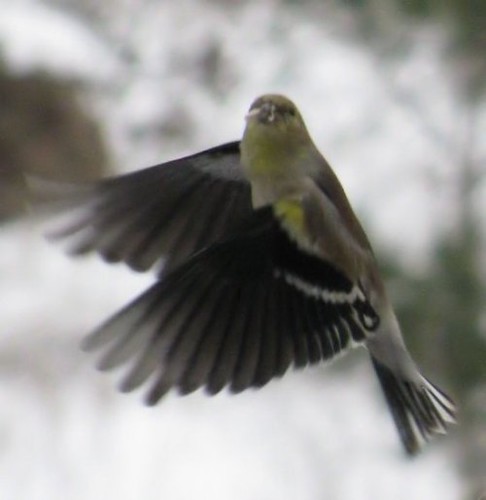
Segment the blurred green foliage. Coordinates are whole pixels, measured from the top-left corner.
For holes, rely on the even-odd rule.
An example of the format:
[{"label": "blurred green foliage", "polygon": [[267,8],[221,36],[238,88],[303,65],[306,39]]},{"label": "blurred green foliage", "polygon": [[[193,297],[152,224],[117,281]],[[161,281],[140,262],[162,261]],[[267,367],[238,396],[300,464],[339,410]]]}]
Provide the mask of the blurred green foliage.
[{"label": "blurred green foliage", "polygon": [[441,23],[450,23],[454,28],[458,38],[464,46],[475,48],[479,44],[486,44],[486,2],[482,0],[343,0],[341,4],[356,9],[361,15],[373,10],[392,7],[400,14],[420,20],[437,21]]},{"label": "blurred green foliage", "polygon": [[361,35],[380,44],[386,37],[388,44],[395,36],[398,47],[392,44],[387,47],[387,51],[393,55],[403,47],[403,29],[395,29],[401,24],[407,22],[409,29],[416,25],[427,23],[439,27],[446,32],[449,40],[448,55],[451,64],[462,66],[461,71],[464,85],[469,97],[479,96],[484,93],[486,86],[486,2],[482,0],[345,0],[341,2],[355,12],[361,31]]}]

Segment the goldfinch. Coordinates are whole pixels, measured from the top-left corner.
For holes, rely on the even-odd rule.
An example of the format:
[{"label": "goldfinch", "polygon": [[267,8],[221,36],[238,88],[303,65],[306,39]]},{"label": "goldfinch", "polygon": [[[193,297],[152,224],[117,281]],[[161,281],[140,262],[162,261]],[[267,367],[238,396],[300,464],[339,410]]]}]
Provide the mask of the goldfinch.
[{"label": "goldfinch", "polygon": [[109,262],[124,262],[139,272],[158,267],[158,279],[148,290],[98,328],[84,343],[86,350],[103,349],[99,367],[107,370],[127,363],[131,365],[121,385],[121,391],[130,391],[150,380],[147,404],[155,404],[173,387],[184,395],[203,387],[212,395],[227,387],[234,393],[265,385],[273,378],[282,376],[290,366],[301,367],[330,359],[357,345],[366,347],[406,452],[414,455],[423,443],[455,421],[456,407],[450,398],[420,374],[403,341],[400,328],[378,270],[371,246],[334,172],[314,144],[296,106],[283,95],[264,95],[253,102],[247,115],[242,141],[229,143],[150,168],[64,191],[62,206],[71,219],[53,236],[72,239],[74,254],[96,251]]}]

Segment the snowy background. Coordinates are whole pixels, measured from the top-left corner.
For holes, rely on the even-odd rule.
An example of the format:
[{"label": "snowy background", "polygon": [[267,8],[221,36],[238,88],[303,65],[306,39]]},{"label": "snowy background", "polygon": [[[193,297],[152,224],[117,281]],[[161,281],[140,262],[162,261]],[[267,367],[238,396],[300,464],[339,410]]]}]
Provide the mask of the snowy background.
[{"label": "snowy background", "polygon": [[[359,360],[344,371],[332,366],[295,372],[257,392],[211,398],[198,393],[183,399],[172,395],[156,408],[143,407],[140,394],[122,395],[114,390],[120,374],[102,375],[93,369],[94,360],[77,349],[82,336],[146,287],[153,277],[133,274],[122,266],[108,267],[94,257],[73,261],[43,239],[39,222],[23,221],[0,229],[0,476],[0,500],[116,499],[349,500],[377,499],[418,500],[460,500],[464,489],[457,472],[453,444],[444,438],[413,460],[405,457],[364,352],[352,353]],[[32,1],[0,1],[0,6],[0,46],[11,71],[22,73],[37,68],[82,80],[97,89],[86,97],[86,104],[101,121],[119,172],[133,170],[240,137],[247,108],[257,95],[271,91],[285,93],[297,103],[318,146],[335,168],[373,240],[398,256],[414,273],[426,264],[434,238],[451,229],[454,163],[449,150],[430,140],[412,107],[403,106],[398,96],[406,94],[448,136],[454,137],[456,104],[444,74],[441,33],[430,29],[417,33],[417,42],[401,66],[381,72],[379,62],[364,49],[347,41],[322,9],[318,20],[295,9],[279,9],[279,2],[233,2],[229,9],[221,2],[192,1],[164,2],[123,2],[123,16],[109,27],[137,53],[138,66],[125,66],[103,39],[67,12]],[[188,133],[170,141],[152,133],[133,133],[159,123],[162,118],[187,123]],[[196,64],[211,44],[219,48],[216,75],[198,73]],[[486,186],[479,185],[476,200],[480,212],[485,213]],[[221,87],[206,85],[215,76]]]}]

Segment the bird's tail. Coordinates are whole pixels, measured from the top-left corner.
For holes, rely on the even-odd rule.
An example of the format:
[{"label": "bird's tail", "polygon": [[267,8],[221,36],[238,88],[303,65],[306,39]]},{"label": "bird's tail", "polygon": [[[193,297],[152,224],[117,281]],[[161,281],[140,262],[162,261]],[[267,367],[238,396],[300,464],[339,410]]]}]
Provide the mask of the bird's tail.
[{"label": "bird's tail", "polygon": [[436,434],[445,434],[447,426],[456,421],[456,407],[453,401],[444,393],[424,377],[418,382],[407,380],[399,376],[371,355],[372,362],[402,441],[408,453],[412,455],[418,452],[423,444],[428,441]]}]

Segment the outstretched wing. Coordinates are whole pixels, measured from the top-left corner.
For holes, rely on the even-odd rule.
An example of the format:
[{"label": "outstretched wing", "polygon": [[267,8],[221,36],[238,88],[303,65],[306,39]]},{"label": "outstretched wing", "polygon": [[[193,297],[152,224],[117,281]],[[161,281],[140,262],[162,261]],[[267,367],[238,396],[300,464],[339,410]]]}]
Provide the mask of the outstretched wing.
[{"label": "outstretched wing", "polygon": [[365,339],[378,325],[378,318],[358,284],[352,282],[332,265],[298,249],[280,226],[270,207],[253,212],[248,224],[229,240],[200,252],[173,271],[163,277],[147,291],[104,324],[86,340],[87,349],[106,348],[99,367],[106,370],[132,361],[132,365],[121,387],[126,392],[153,378],[153,384],[147,398],[148,404],[154,404],[173,386],[185,394],[205,385],[209,393],[215,394],[228,384],[234,393],[253,386],[262,386],[274,377],[280,376],[293,364],[298,367],[330,358]]},{"label": "outstretched wing", "polygon": [[50,235],[56,239],[67,239],[72,253],[79,254],[96,251],[109,262],[124,262],[136,270],[146,270],[163,260],[166,270],[174,267],[194,253],[223,239],[229,230],[239,224],[252,211],[250,186],[243,176],[240,167],[239,142],[232,142],[189,156],[125,175],[110,178],[91,184],[60,186],[57,195],[56,209],[64,214],[62,224]]}]

